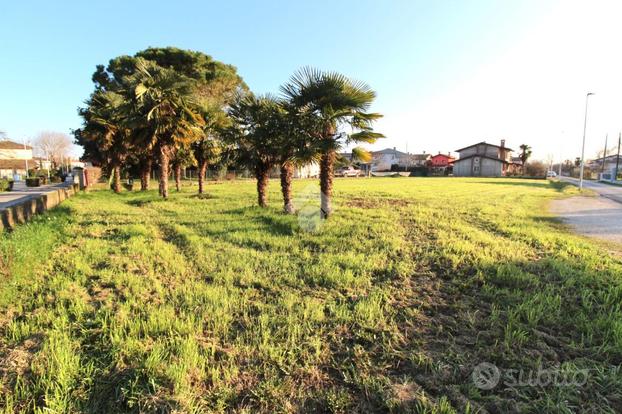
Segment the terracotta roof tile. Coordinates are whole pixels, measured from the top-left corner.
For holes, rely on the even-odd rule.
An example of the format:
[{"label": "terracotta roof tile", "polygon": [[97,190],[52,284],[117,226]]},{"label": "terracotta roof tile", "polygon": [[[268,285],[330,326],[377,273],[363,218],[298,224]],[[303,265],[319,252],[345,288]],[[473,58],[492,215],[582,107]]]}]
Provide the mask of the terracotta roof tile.
[{"label": "terracotta roof tile", "polygon": [[25,147],[23,143],[17,143],[12,141],[6,140],[0,140],[0,149],[22,149],[20,150],[27,149],[32,149],[32,147],[27,145]]}]

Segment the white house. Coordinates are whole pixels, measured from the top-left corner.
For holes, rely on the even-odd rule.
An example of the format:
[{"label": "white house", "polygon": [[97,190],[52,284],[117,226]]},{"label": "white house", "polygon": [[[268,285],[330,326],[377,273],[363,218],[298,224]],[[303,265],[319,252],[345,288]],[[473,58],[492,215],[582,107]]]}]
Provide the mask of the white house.
[{"label": "white house", "polygon": [[389,171],[392,165],[396,164],[402,167],[425,166],[431,158],[430,154],[423,153],[421,154],[412,154],[399,151],[394,147],[372,152],[372,171]]},{"label": "white house", "polygon": [[30,170],[36,168],[36,163],[33,157],[32,147],[19,143],[14,142],[7,140],[2,140],[0,143],[0,178],[16,178],[27,175],[26,164]]},{"label": "white house", "polygon": [[299,166],[295,168],[294,173],[294,178],[315,178],[319,177],[320,167],[317,162],[313,162],[303,166]]},{"label": "white house", "polygon": [[611,155],[599,158],[594,160],[590,160],[586,161],[586,167],[590,168],[596,171],[603,171],[608,173],[615,171],[617,165],[618,167],[618,172],[622,171],[622,156],[618,157],[617,155]]}]

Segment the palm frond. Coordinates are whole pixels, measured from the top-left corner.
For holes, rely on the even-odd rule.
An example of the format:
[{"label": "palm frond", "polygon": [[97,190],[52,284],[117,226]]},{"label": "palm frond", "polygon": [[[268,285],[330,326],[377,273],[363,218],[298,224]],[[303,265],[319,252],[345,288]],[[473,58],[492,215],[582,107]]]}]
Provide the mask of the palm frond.
[{"label": "palm frond", "polygon": [[361,162],[366,163],[370,162],[372,159],[372,154],[368,151],[361,147],[356,147],[352,149],[352,161],[356,160]]},{"label": "palm frond", "polygon": [[347,141],[350,142],[359,142],[374,143],[378,139],[386,137],[383,134],[366,130],[364,130],[357,133],[349,134]]}]

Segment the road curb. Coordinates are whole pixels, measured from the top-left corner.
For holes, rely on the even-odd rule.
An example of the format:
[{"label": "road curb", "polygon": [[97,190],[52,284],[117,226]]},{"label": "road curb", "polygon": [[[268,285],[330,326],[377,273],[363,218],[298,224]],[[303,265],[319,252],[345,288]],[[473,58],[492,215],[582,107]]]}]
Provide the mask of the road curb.
[{"label": "road curb", "polygon": [[79,191],[79,184],[70,184],[52,188],[44,193],[31,195],[8,203],[8,205],[0,209],[0,231],[14,229],[16,225],[24,223],[28,221],[37,214],[40,214],[56,206]]}]

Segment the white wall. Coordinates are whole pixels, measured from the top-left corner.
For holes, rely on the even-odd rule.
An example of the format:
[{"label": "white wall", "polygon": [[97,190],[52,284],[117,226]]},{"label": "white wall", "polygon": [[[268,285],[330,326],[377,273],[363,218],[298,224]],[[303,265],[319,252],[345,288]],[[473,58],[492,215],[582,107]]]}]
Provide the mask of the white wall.
[{"label": "white wall", "polygon": [[[14,170],[10,169],[0,169],[0,178],[7,178],[12,179],[14,178]],[[25,168],[21,168],[23,169],[19,169],[15,170],[16,173],[23,177],[24,176],[26,175],[26,171]]]},{"label": "white wall", "polygon": [[319,164],[315,162],[313,162],[306,165],[296,168],[294,172],[294,178],[305,178],[318,177],[320,169]]},{"label": "white wall", "polygon": [[12,149],[0,149],[0,159],[16,159],[20,160],[31,159],[33,158],[32,149],[18,149],[20,150]]}]

